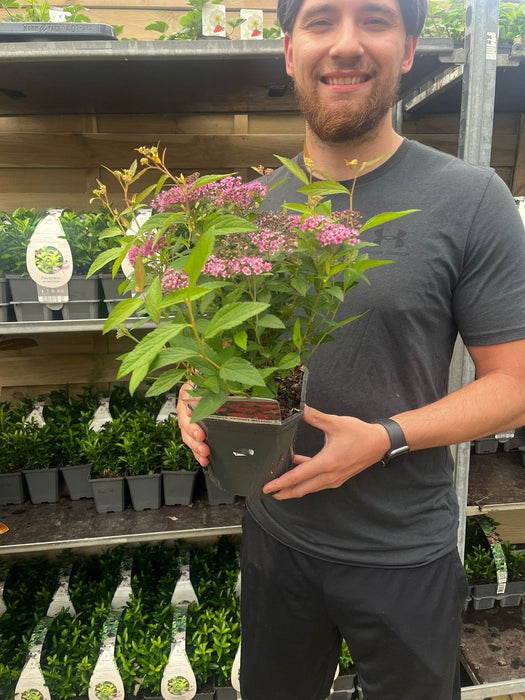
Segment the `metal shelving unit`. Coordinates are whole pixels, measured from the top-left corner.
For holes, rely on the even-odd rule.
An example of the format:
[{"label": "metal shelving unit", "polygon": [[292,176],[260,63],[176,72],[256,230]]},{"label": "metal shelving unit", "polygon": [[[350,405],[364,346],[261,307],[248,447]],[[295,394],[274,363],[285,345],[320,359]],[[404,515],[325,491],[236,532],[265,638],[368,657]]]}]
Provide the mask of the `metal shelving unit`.
[{"label": "metal shelving unit", "polygon": [[[223,42],[212,40],[187,42],[111,41],[64,41],[60,42],[0,43],[0,115],[97,113],[120,114],[144,113],[145,107],[154,112],[196,111],[212,102],[218,111],[258,108],[269,111],[296,108],[284,65],[281,42],[277,40]],[[494,107],[496,101],[505,109],[525,112],[525,89],[516,90],[515,81],[525,86],[525,45],[518,44],[501,52],[497,45],[499,0],[466,0],[466,31],[464,47],[458,47],[447,39],[423,39],[419,42],[413,70],[402,79],[399,102],[394,111],[395,127],[401,132],[404,113],[460,111],[459,156],[472,163],[489,165],[490,160]],[[0,556],[70,547],[91,547],[186,537],[196,538],[240,533],[239,508],[234,507],[227,523],[210,514],[204,527],[195,525],[198,507],[187,524],[182,517],[177,526],[147,522],[133,525],[120,522],[118,532],[97,532],[93,537],[72,536],[67,539],[43,537],[38,541],[28,533],[23,541],[0,547]],[[104,320],[0,324],[0,336],[17,334],[97,331],[102,329]],[[470,447],[469,443],[457,446],[455,483],[460,505],[460,524],[471,511],[467,505]],[[462,688],[462,697],[471,700],[525,691],[525,678]],[[473,365],[463,346],[458,345],[451,371],[450,389],[455,389],[473,380]],[[459,534],[458,548],[464,550],[464,529]],[[177,89],[158,90],[167,83],[176,84]]]}]

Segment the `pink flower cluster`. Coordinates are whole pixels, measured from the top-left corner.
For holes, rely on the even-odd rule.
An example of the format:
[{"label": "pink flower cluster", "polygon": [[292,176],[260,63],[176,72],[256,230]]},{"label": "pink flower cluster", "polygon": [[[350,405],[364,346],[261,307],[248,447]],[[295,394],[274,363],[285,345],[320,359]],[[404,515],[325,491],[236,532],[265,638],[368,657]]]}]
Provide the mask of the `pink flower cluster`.
[{"label": "pink flower cluster", "polygon": [[142,245],[138,244],[129,250],[127,254],[127,258],[130,264],[134,265],[136,260],[139,255],[143,258],[152,258],[156,252],[162,249],[165,239],[161,236],[155,243],[156,236],[155,232],[152,232],[146,241]]},{"label": "pink flower cluster", "polygon": [[212,254],[203,269],[203,274],[208,274],[214,277],[220,277],[226,279],[230,279],[235,276],[241,274],[245,276],[258,275],[271,271],[272,267],[271,263],[258,256],[241,256],[235,259],[225,258],[221,258]]},{"label": "pink flower cluster", "polygon": [[186,273],[172,269],[168,269],[164,274],[162,278],[162,288],[163,292],[172,292],[176,290],[188,287],[188,277]]},{"label": "pink flower cluster", "polygon": [[153,208],[160,212],[164,212],[170,208],[182,204],[186,198],[190,204],[208,202],[214,209],[223,207],[233,207],[244,213],[255,210],[257,202],[266,195],[266,187],[256,181],[249,183],[243,183],[241,178],[237,176],[229,176],[223,179],[195,189],[189,189],[200,174],[196,173],[186,178],[187,189],[186,194],[181,187],[174,187],[160,193],[152,203]]},{"label": "pink flower cluster", "polygon": [[322,247],[341,244],[347,241],[350,245],[354,245],[360,242],[359,237],[359,230],[355,228],[350,228],[342,224],[329,221],[321,215],[316,215],[305,219],[302,224],[301,227],[304,232],[316,232],[316,237]]}]

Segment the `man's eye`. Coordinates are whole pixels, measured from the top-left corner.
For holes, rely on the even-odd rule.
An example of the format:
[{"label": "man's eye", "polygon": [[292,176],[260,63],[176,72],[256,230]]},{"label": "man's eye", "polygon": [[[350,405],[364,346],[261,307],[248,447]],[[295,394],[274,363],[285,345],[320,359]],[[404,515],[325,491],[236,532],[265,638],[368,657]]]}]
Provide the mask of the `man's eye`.
[{"label": "man's eye", "polygon": [[367,25],[372,26],[385,27],[389,26],[389,24],[387,20],[383,18],[379,17],[370,17],[365,20],[364,24]]},{"label": "man's eye", "polygon": [[307,27],[310,28],[321,28],[326,26],[330,26],[331,22],[329,20],[325,19],[318,19],[312,21],[308,23]]}]

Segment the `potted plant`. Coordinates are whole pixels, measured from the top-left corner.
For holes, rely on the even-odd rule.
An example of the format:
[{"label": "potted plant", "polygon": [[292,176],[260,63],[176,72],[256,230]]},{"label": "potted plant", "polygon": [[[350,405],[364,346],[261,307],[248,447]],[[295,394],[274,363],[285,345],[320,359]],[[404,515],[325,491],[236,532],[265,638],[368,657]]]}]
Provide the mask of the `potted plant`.
[{"label": "potted plant", "polygon": [[123,428],[123,418],[116,418],[111,422],[106,424],[97,432],[90,430],[84,437],[81,448],[91,466],[91,474],[89,479],[92,489],[96,509],[98,513],[119,512],[123,511],[126,503],[125,496],[125,471],[126,467],[118,441],[120,432]]},{"label": "potted plant", "polygon": [[17,449],[23,448],[22,440],[17,440],[16,423],[14,415],[8,402],[2,402],[0,406],[0,441],[2,445],[0,452],[0,505],[19,504],[24,502],[26,497],[22,472],[23,458],[19,456]]},{"label": "potted plant", "polygon": [[[262,212],[260,208],[265,192],[264,180],[245,184],[233,176],[176,176],[167,168],[165,156],[155,147],[140,147],[140,161],[121,171],[112,171],[124,192],[125,208],[120,211],[111,204],[106,187],[101,182],[94,195],[107,207],[122,234],[113,254],[115,273],[125,256],[134,266],[135,297],[121,302],[106,321],[104,333],[116,328],[137,341],[133,349],[122,356],[118,378],[130,376],[129,385],[132,393],[145,378],[152,379],[149,396],[169,391],[177,382],[192,381],[191,402],[193,421],[203,421],[211,451],[209,472],[220,486],[240,495],[258,492],[264,483],[287,468],[291,445],[301,413],[302,368],[318,345],[329,340],[337,329],[355,319],[335,319],[341,303],[369,268],[386,263],[369,259],[360,232],[411,212],[383,213],[362,224],[353,208],[353,190],[331,180],[314,182],[312,163],[307,173],[289,159],[279,159],[303,184],[299,191],[300,204],[288,204],[282,212]],[[123,323],[139,311],[157,326],[137,338]],[[323,197],[334,192],[348,196],[348,211],[332,215]],[[154,214],[131,236],[127,234],[146,200],[152,196]],[[138,180],[149,170],[161,176],[156,183],[137,194],[133,190]],[[250,437],[262,429],[270,431],[271,438],[261,438],[255,451],[248,437],[238,434],[244,421]],[[90,275],[109,260],[107,254],[92,265]],[[360,171],[370,164],[348,163]],[[294,398],[286,404],[289,389]],[[287,432],[286,440],[277,436]]]},{"label": "potted plant", "polygon": [[49,308],[38,301],[36,282],[28,274],[26,263],[26,251],[35,228],[44,215],[44,212],[34,209],[17,208],[12,214],[5,212],[0,212],[0,257],[8,283],[11,300],[17,321],[34,320],[52,320],[52,312]]},{"label": "potted plant", "polygon": [[118,446],[121,450],[122,456],[126,469],[126,479],[129,489],[133,508],[138,511],[148,509],[159,509],[161,504],[162,490],[161,472],[162,444],[160,438],[160,430],[153,417],[144,411],[137,411],[125,418],[124,429],[118,440]]},{"label": "potted plant", "polygon": [[73,274],[68,283],[68,289],[69,301],[63,305],[62,312],[63,318],[67,320],[78,318],[99,318],[99,276],[95,275],[87,280],[86,275],[92,263],[100,253],[112,245],[99,235],[103,230],[107,229],[110,222],[107,214],[103,212],[84,212],[78,213],[66,208],[62,213],[60,219],[64,234],[71,248],[73,263]]},{"label": "potted plant", "polygon": [[199,466],[192,453],[181,440],[179,435],[175,433],[176,429],[176,421],[173,417],[167,421],[172,424],[172,435],[167,436],[162,454],[162,472],[164,501],[166,505],[188,505],[192,503],[196,478],[199,470]]}]

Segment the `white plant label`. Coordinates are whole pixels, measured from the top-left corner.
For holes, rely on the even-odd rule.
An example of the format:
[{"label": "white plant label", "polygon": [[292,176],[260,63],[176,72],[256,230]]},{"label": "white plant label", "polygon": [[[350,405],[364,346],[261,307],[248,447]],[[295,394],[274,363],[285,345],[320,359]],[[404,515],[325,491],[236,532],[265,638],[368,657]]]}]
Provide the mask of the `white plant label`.
[{"label": "white plant label", "polygon": [[[136,235],[141,226],[152,216],[152,209],[141,209],[136,216],[136,220],[131,225],[126,234],[132,236]],[[127,278],[130,279],[134,272],[134,267],[126,256],[122,262],[121,267],[122,271]]]},{"label": "white plant label", "polygon": [[497,61],[498,40],[498,36],[496,32],[487,32],[486,51],[486,59],[492,61]]},{"label": "white plant label", "polygon": [[160,409],[156,417],[156,424],[163,422],[168,419],[172,415],[176,415],[176,404],[177,402],[175,394],[168,394],[166,400]]},{"label": "white plant label", "polygon": [[61,569],[59,576],[59,583],[47,611],[46,615],[51,618],[56,617],[62,610],[66,610],[72,618],[76,615],[75,610],[69,594],[69,586],[71,571],[71,567]]},{"label": "white plant label", "polygon": [[205,5],[202,9],[202,32],[203,36],[208,36],[225,37],[226,35],[225,27],[226,23],[226,11],[224,5],[217,5]]},{"label": "white plant label", "polygon": [[186,641],[186,622],[188,605],[193,602],[198,603],[197,597],[190,580],[189,556],[188,552],[182,552],[181,559],[180,574],[172,596],[171,603],[174,609],[172,625],[172,639],[170,655],[164,670],[161,685],[161,695],[164,700],[191,700],[196,694],[196,679],[185,649]]},{"label": "white plant label", "polygon": [[60,221],[62,210],[54,209],[48,211],[37,225],[30,239],[26,252],[26,264],[29,275],[36,282],[39,301],[52,309],[60,309],[64,303],[69,300],[68,283],[72,275],[73,265],[71,250]]},{"label": "white plant label", "polygon": [[109,404],[110,400],[109,397],[103,397],[100,401],[93,418],[89,426],[89,428],[95,432],[99,432],[103,426],[107,423],[112,422],[113,419],[110,412],[109,408]]},{"label": "white plant label", "polygon": [[62,8],[58,7],[49,7],[49,14],[50,22],[63,23],[67,22],[68,18],[71,16],[71,13],[66,11]]},{"label": "white plant label", "polygon": [[263,37],[263,10],[240,9],[240,17],[245,20],[240,26],[240,35],[242,40],[261,40]]},{"label": "white plant label", "polygon": [[39,427],[44,427],[45,423],[45,420],[43,416],[43,412],[45,404],[45,402],[36,402],[33,407],[33,408],[25,420],[26,424],[33,422]]}]

